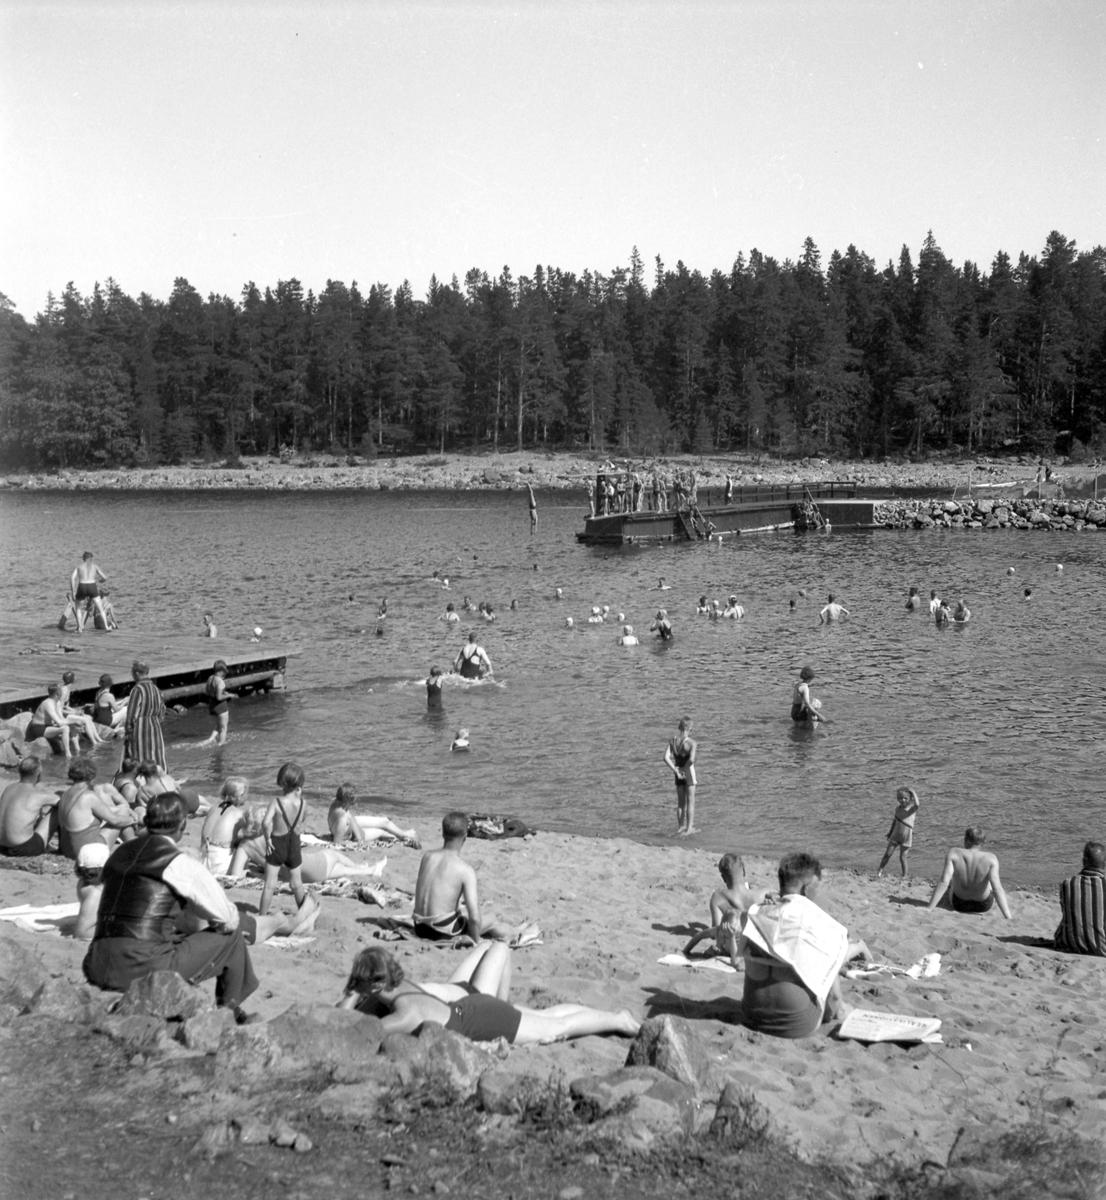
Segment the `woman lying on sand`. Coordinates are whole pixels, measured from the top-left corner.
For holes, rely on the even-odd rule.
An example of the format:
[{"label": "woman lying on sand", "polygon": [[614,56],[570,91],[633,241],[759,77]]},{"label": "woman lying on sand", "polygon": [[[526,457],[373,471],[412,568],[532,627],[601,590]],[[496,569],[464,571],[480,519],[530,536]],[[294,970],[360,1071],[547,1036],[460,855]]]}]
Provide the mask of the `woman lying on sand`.
[{"label": "woman lying on sand", "polygon": [[[360,863],[335,849],[329,848],[303,850],[300,874],[304,884],[321,883],[333,878],[358,876],[371,877],[380,877],[387,861],[386,857],[374,864]],[[264,835],[238,841],[227,875],[231,878],[238,878],[245,874],[248,866],[252,865],[263,871],[265,866],[266,850]],[[291,877],[287,867],[281,867],[279,874],[280,881],[288,882]]]},{"label": "woman lying on sand", "polygon": [[354,1008],[374,1015],[378,1007],[387,1012],[381,1023],[387,1032],[412,1032],[426,1022],[449,1028],[474,1041],[490,1041],[501,1037],[511,1044],[542,1044],[581,1036],[614,1033],[633,1038],[641,1025],[626,1009],[613,1013],[574,1004],[562,1004],[539,1010],[518,1007],[507,1002],[511,976],[510,949],[501,942],[483,942],[467,955],[445,984],[417,984],[405,978],[403,968],[386,950],[366,948],[355,958],[344,996],[337,1007]]}]

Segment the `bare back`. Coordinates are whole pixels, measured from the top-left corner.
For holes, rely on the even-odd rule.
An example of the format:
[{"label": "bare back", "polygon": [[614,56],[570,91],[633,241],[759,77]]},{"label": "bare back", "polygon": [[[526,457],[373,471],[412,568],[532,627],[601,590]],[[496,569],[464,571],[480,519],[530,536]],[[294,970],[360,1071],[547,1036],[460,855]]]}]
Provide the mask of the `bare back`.
[{"label": "bare back", "polygon": [[975,847],[970,848],[954,848],[949,851],[949,859],[953,867],[952,890],[960,898],[972,900],[984,900],[991,891],[990,874],[997,866],[997,860],[995,854]]},{"label": "bare back", "polygon": [[33,835],[42,807],[57,804],[57,796],[42,789],[36,784],[18,782],[10,785],[0,793],[0,844],[8,847],[21,845]]},{"label": "bare back", "polygon": [[433,918],[460,910],[462,898],[476,897],[476,879],[475,872],[471,865],[464,861],[458,851],[444,848],[425,852],[421,860],[416,884],[415,913]]}]

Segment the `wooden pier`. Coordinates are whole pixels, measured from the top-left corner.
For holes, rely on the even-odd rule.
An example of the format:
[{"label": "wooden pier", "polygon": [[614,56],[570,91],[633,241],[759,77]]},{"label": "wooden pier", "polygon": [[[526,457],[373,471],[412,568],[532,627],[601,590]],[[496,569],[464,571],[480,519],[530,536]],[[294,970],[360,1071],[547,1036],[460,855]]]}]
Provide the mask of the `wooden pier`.
[{"label": "wooden pier", "polygon": [[49,682],[61,682],[62,672],[72,670],[77,675],[70,694],[71,707],[93,704],[102,673],[112,675],[115,699],[126,698],[132,686],[131,667],[136,658],[149,664],[150,676],[167,704],[189,706],[201,702],[216,658],[227,662],[226,690],[237,693],[284,690],[287,659],[299,653],[298,648],[272,642],[199,637],[125,630],[106,632],[93,630],[91,621],[83,634],[49,627],[28,628],[11,621],[0,620],[0,719],[34,710],[46,696]]}]

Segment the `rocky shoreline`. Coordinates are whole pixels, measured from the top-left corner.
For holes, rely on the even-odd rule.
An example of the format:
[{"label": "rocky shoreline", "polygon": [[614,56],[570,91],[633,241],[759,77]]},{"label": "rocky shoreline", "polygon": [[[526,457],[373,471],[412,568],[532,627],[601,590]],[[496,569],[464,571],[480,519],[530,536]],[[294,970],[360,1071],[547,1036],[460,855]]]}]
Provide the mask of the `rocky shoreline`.
[{"label": "rocky shoreline", "polygon": [[[284,461],[261,457],[240,459],[236,464],[194,462],[184,466],[112,468],[0,475],[0,491],[134,490],[145,491],[246,490],[512,490],[530,484],[540,490],[582,489],[606,460],[572,453],[531,452],[431,455],[370,460],[319,455]],[[914,462],[901,461],[774,460],[738,455],[695,456],[682,454],[648,461],[641,468],[650,472],[655,465],[668,474],[678,468],[696,470],[700,490],[724,487],[728,473],[737,485],[810,483],[826,480],[852,480],[862,487],[943,493],[990,481],[1009,481],[1013,491],[1033,481],[1036,467],[1030,459]],[[1092,468],[1059,464],[1053,478],[1067,486],[1095,474]]]},{"label": "rocky shoreline", "polygon": [[998,499],[944,500],[891,500],[878,502],[874,509],[875,524],[890,528],[938,528],[1005,529],[1063,531],[1095,530],[1106,526],[1106,500],[1046,500],[1002,498]]}]

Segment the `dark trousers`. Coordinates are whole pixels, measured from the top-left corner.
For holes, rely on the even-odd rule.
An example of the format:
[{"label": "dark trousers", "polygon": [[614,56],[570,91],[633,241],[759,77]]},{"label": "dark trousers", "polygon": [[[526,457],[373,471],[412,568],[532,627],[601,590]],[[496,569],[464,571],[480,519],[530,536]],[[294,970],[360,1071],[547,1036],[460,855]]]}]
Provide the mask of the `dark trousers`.
[{"label": "dark trousers", "polygon": [[92,943],[83,963],[85,976],[93,985],[112,990],[125,991],[131,982],[159,970],[174,971],[192,985],[216,977],[216,1002],[221,1006],[236,1008],[258,988],[258,981],[253,971],[243,930],[232,932],[202,931],[167,942],[156,942],[127,938],[96,939]]}]

